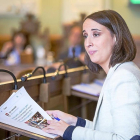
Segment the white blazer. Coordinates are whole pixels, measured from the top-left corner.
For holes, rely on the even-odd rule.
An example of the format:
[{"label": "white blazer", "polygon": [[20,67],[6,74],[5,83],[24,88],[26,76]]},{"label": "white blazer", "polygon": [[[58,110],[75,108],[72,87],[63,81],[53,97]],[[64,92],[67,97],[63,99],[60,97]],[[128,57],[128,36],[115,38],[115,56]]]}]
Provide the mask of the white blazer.
[{"label": "white blazer", "polygon": [[93,122],[86,120],[86,124],[85,128],[83,127],[76,127],[73,132],[72,135],[72,140],[129,140],[135,135],[140,135],[140,71],[138,67],[132,62],[126,62],[121,64],[117,64],[113,67],[111,67],[108,73],[104,84],[98,101],[96,110]]}]

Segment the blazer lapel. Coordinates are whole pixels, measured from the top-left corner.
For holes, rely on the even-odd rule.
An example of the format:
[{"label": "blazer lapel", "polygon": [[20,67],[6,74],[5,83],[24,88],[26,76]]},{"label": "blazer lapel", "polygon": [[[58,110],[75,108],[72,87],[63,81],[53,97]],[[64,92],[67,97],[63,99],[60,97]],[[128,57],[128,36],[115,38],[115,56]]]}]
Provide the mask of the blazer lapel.
[{"label": "blazer lapel", "polygon": [[[103,99],[104,90],[103,90],[105,86],[105,82],[102,88],[102,90],[99,97],[96,109],[93,121],[93,130],[95,128],[95,124],[97,119],[98,113]],[[107,78],[105,81],[106,83]]]},{"label": "blazer lapel", "polygon": [[102,102],[105,89],[106,86],[110,77],[112,76],[115,70],[120,64],[116,64],[115,66],[110,68],[104,83],[99,97],[96,109],[93,121],[93,129],[95,129],[95,127],[97,119],[99,112]]}]

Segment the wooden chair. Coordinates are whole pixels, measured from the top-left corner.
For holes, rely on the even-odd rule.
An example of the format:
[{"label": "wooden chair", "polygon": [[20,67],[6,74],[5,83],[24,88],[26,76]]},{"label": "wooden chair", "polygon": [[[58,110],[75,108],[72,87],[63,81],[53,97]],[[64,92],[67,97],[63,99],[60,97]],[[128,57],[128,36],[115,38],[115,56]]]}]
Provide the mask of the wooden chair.
[{"label": "wooden chair", "polygon": [[23,51],[20,55],[21,63],[22,64],[32,64],[34,61],[33,55],[34,54],[30,53],[29,54]]}]

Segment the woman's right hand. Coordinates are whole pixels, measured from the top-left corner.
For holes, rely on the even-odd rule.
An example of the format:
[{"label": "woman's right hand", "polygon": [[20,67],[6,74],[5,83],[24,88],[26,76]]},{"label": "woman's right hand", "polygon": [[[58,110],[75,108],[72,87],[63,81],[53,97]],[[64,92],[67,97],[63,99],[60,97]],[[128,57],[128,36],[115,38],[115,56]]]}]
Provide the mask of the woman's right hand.
[{"label": "woman's right hand", "polygon": [[47,114],[49,114],[51,116],[57,117],[62,120],[69,124],[70,125],[71,125],[75,126],[77,122],[77,117],[74,116],[63,112],[58,110],[48,110],[47,112],[46,110]]},{"label": "woman's right hand", "polygon": [[4,54],[6,54],[13,49],[13,43],[11,41],[7,41],[9,42],[6,42],[2,48],[2,51],[0,51]]}]

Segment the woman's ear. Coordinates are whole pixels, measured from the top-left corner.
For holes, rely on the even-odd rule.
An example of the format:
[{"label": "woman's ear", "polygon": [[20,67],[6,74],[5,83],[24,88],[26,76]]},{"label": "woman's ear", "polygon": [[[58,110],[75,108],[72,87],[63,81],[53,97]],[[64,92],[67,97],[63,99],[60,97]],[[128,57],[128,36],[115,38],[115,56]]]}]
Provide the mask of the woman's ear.
[{"label": "woman's ear", "polygon": [[116,43],[116,35],[114,40],[115,40]]},{"label": "woman's ear", "polygon": [[116,44],[116,37],[115,34],[113,40],[114,38],[114,44]]}]

